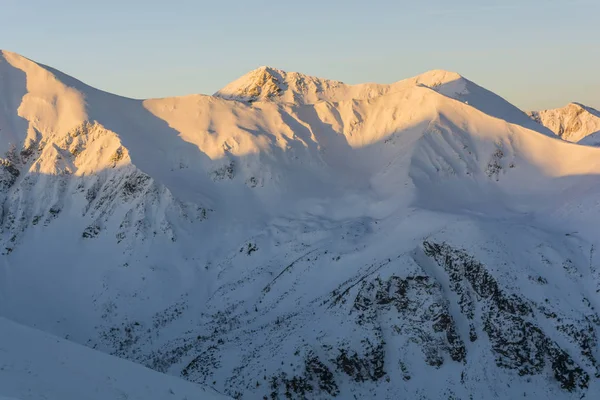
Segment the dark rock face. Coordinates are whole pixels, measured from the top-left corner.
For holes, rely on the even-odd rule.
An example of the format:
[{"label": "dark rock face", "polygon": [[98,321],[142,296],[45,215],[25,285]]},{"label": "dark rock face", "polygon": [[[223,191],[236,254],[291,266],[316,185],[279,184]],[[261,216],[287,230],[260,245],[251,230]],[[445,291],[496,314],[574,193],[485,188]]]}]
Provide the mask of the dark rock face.
[{"label": "dark rock face", "polygon": [[[294,294],[289,279],[298,271],[323,258],[326,262],[343,263],[345,259],[326,251],[302,249],[300,256],[292,256],[255,285],[260,296],[256,302],[236,302],[229,307],[199,316],[197,328],[154,347],[150,345],[161,338],[161,332],[187,320],[191,304],[185,299],[158,313],[149,321],[118,326],[104,336],[104,345],[114,348],[115,354],[138,361],[160,371],[177,371],[188,380],[216,387],[234,398],[271,399],[392,398],[402,389],[420,399],[432,398],[430,393],[419,391],[429,375],[441,380],[439,394],[445,398],[469,398],[465,393],[480,393],[482,386],[492,394],[498,387],[484,380],[501,373],[503,382],[547,382],[551,393],[564,393],[567,398],[585,395],[592,379],[598,374],[597,331],[600,321],[595,311],[584,317],[569,315],[551,302],[533,301],[525,292],[512,291],[494,265],[486,265],[467,252],[440,241],[427,240],[411,251],[366,265],[332,291],[304,303],[298,302],[285,313],[271,311]],[[258,262],[269,247],[255,239],[238,244],[230,256],[244,263]],[[527,281],[544,287],[553,283],[532,274]],[[222,292],[235,291],[245,283],[241,278],[237,285],[226,286]],[[543,395],[535,390],[527,393]]]},{"label": "dark rock face", "polygon": [[14,163],[7,159],[2,159],[0,162],[0,167],[2,171],[0,175],[0,189],[5,190],[11,187],[15,182],[18,177],[19,177],[20,173],[19,169],[14,165]]},{"label": "dark rock face", "polygon": [[[496,362],[499,367],[515,370],[520,375],[532,375],[543,374],[546,366],[549,365],[555,378],[563,389],[570,391],[587,388],[590,378],[587,372],[577,365],[570,355],[542,331],[540,327],[531,322],[535,319],[534,306],[516,294],[509,294],[502,290],[491,274],[486,270],[485,266],[463,251],[454,249],[445,243],[441,244],[425,241],[422,245],[426,255],[434,259],[447,273],[450,279],[450,287],[460,298],[461,312],[470,320],[481,324],[490,341]],[[481,321],[476,321],[475,313],[479,314]]]},{"label": "dark rock face", "polygon": [[[393,309],[399,314],[398,321],[407,321],[408,323],[396,324],[392,325],[393,332],[397,335],[407,336],[413,341],[421,346],[427,363],[432,366],[439,367],[444,363],[444,355],[448,354],[453,361],[464,362],[466,355],[465,345],[457,333],[454,321],[449,312],[448,303],[443,297],[440,285],[428,276],[409,276],[404,279],[393,275],[386,282],[378,278],[370,282],[364,281],[354,301],[354,311],[358,314],[357,323],[361,325],[368,323],[374,324],[378,320],[382,323],[380,315]],[[378,326],[376,330],[380,330],[382,326]],[[422,306],[429,303],[426,307]]]},{"label": "dark rock face", "polygon": [[358,382],[363,382],[369,380],[376,381],[384,377],[386,373],[384,370],[384,343],[378,343],[375,347],[367,339],[360,341],[366,350],[365,354],[361,356],[357,352],[344,349],[340,349],[338,357],[334,360],[338,369]]},{"label": "dark rock face", "polygon": [[286,372],[282,372],[278,375],[272,376],[269,383],[270,393],[268,398],[275,399],[283,398],[292,399],[320,398],[320,394],[330,397],[336,397],[339,393],[339,388],[330,369],[313,354],[311,353],[304,359],[304,369],[301,375],[288,376]]}]

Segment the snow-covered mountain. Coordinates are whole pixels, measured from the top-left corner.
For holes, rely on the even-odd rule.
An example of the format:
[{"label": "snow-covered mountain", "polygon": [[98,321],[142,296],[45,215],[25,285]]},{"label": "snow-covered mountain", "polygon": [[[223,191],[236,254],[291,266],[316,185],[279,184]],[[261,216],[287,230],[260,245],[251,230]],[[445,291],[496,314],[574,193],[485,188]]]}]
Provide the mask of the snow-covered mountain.
[{"label": "snow-covered mountain", "polygon": [[53,69],[5,51],[0,58],[0,144],[3,148],[0,289],[0,316],[215,389],[235,398],[425,398],[594,398],[599,395],[600,269],[597,261],[600,182],[600,149],[564,142],[509,103],[453,72],[435,71],[389,85],[349,85],[264,67],[250,73],[211,96],[200,95],[138,101],[99,91]]},{"label": "snow-covered mountain", "polygon": [[563,139],[572,142],[587,144],[585,141],[588,136],[600,133],[600,111],[591,108],[578,103],[571,103],[562,108],[547,110],[530,112],[529,114],[532,119],[551,130],[557,135]]}]

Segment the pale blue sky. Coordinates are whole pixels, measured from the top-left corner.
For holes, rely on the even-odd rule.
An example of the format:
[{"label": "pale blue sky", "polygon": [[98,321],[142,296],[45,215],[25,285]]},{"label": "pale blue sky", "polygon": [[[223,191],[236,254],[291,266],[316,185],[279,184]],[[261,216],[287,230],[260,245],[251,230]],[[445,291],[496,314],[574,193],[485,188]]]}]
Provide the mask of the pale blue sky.
[{"label": "pale blue sky", "polygon": [[370,82],[389,83],[433,69],[444,69],[456,71],[525,109],[557,107],[574,100],[600,109],[600,0],[515,0],[495,1],[477,0],[381,1],[375,0],[347,1],[225,0],[214,1],[190,0],[0,0],[0,48],[17,52],[37,61],[54,67],[100,89],[135,98],[159,97],[197,93],[210,94],[250,70],[262,65],[353,83]]}]

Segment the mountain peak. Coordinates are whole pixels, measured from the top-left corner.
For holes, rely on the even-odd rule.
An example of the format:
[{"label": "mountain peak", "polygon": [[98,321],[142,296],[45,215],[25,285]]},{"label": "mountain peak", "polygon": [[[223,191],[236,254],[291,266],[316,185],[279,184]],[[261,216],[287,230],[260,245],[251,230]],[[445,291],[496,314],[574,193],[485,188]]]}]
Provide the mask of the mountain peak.
[{"label": "mountain peak", "polygon": [[561,108],[529,112],[529,114],[532,119],[548,128],[563,139],[572,142],[580,142],[588,136],[596,133],[600,131],[600,111],[577,102],[572,102]]},{"label": "mountain peak", "polygon": [[229,84],[213,95],[227,99],[249,102],[279,99],[286,102],[292,102],[296,101],[305,102],[322,99],[314,94],[329,88],[344,85],[340,82],[310,76],[296,72],[289,72],[269,66],[262,66],[247,73]]},{"label": "mountain peak", "polygon": [[576,102],[571,102],[561,109],[566,110],[570,110],[573,112],[581,113],[582,112],[587,111],[587,107],[580,103]]},{"label": "mountain peak", "polygon": [[0,50],[0,60],[3,59],[10,64],[16,64],[29,63],[38,64],[31,60],[17,53],[5,50]]},{"label": "mountain peak", "polygon": [[279,70],[268,66],[262,66],[246,74],[232,83],[238,88],[234,93],[241,97],[244,97],[248,99],[269,98],[277,95],[282,91],[285,72]]},{"label": "mountain peak", "polygon": [[0,49],[0,54],[4,57],[10,56],[14,57],[25,58],[25,57],[17,53],[11,51]]},{"label": "mountain peak", "polygon": [[435,70],[431,70],[409,79],[397,82],[398,85],[407,84],[412,85],[425,86],[437,91],[442,94],[448,97],[456,98],[469,93],[469,81],[464,78],[459,74],[455,72],[438,69]]},{"label": "mountain peak", "polygon": [[262,72],[260,73],[277,74],[286,74],[286,71],[270,66],[266,65],[263,65],[249,72],[248,74],[253,73]]},{"label": "mountain peak", "polygon": [[424,84],[428,86],[436,86],[435,83],[441,84],[450,82],[458,80],[462,80],[465,78],[463,76],[456,72],[439,69],[434,69],[436,70],[431,70],[419,75],[414,78],[417,82]]},{"label": "mountain peak", "polygon": [[574,106],[579,108],[595,116],[600,117],[600,111],[592,107],[585,105],[581,103],[576,102],[572,102],[568,105],[570,106]]}]

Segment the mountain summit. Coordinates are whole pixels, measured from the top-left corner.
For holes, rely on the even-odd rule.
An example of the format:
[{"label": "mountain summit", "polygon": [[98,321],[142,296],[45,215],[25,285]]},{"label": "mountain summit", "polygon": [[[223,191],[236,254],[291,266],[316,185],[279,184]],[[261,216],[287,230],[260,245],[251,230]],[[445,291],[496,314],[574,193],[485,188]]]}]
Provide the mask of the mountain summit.
[{"label": "mountain summit", "polygon": [[308,102],[312,102],[326,98],[326,94],[346,86],[340,82],[317,78],[294,72],[288,73],[284,71],[270,67],[263,66],[246,74],[215,93],[215,96],[231,99],[250,102],[264,100],[276,100],[293,102],[297,101]]},{"label": "mountain summit", "polygon": [[[600,270],[597,252],[599,245],[600,149],[566,142],[497,95],[453,72],[433,71],[388,85],[371,84],[351,85],[263,67],[240,78],[212,96],[198,95],[137,101],[100,91],[56,70],[5,51],[0,59],[0,326],[6,340],[58,341],[52,351],[72,351],[82,369],[98,360],[118,368],[111,380],[153,374],[55,339],[50,334],[206,386],[237,399],[372,398],[600,398]],[[0,382],[52,379],[45,375],[57,367],[62,382],[73,362],[53,363],[37,351],[0,369]],[[174,383],[174,397],[196,388],[165,377],[156,381]],[[145,393],[121,382],[106,392]],[[39,377],[22,373],[22,365],[42,362],[49,367],[32,369]],[[24,349],[21,343],[3,343],[5,349]],[[92,378],[108,373],[106,368],[93,368]],[[198,389],[198,397],[214,395]]]}]

